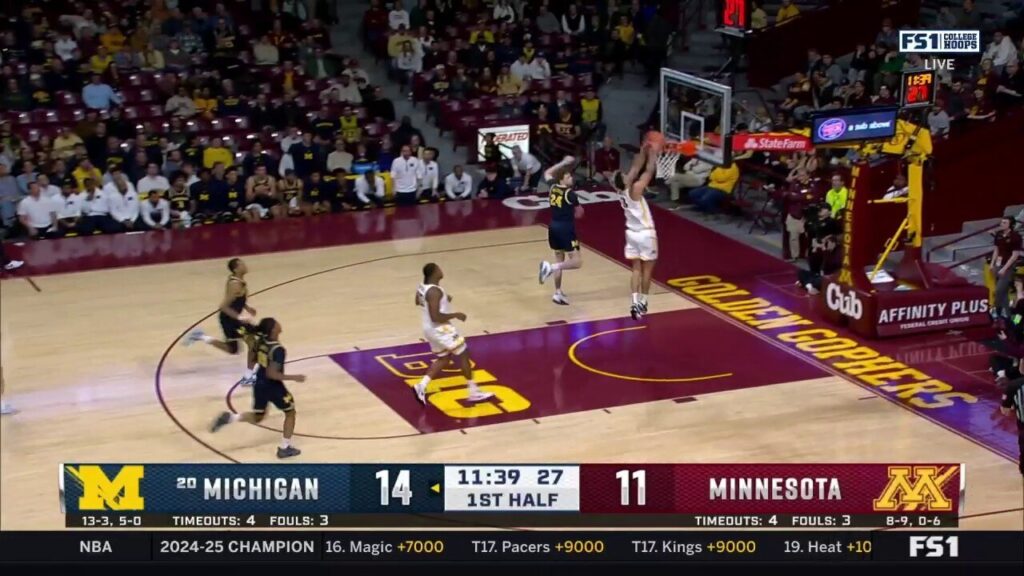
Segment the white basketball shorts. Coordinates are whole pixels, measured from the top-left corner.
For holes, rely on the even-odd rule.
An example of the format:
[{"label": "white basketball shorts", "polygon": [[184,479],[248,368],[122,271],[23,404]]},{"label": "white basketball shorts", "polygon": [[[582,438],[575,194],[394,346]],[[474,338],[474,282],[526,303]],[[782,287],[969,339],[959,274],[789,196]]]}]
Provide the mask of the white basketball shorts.
[{"label": "white basketball shorts", "polygon": [[644,230],[640,231],[626,230],[626,241],[624,253],[626,259],[632,260],[655,261],[658,257],[658,246],[656,232],[653,230]]},{"label": "white basketball shorts", "polygon": [[446,324],[429,329],[424,332],[425,338],[431,346],[431,352],[440,357],[444,357],[450,354],[458,356],[463,353],[466,348],[465,340],[458,332],[456,328],[450,324]]}]

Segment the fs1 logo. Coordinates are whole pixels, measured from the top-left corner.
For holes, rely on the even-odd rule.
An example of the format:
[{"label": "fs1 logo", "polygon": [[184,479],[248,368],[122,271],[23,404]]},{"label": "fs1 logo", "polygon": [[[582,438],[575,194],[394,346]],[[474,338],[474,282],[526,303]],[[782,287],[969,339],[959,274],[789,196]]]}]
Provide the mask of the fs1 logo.
[{"label": "fs1 logo", "polygon": [[835,283],[830,283],[827,288],[825,294],[826,305],[831,309],[840,313],[852,319],[859,320],[863,314],[863,304],[854,291],[844,293],[840,286]]},{"label": "fs1 logo", "polygon": [[889,480],[881,495],[873,501],[873,510],[878,511],[896,511],[900,510],[934,512],[953,510],[953,500],[944,492],[944,487],[952,477],[959,472],[959,465],[951,465],[947,467],[922,465],[918,466],[892,466],[888,468]]},{"label": "fs1 logo", "polygon": [[974,30],[913,30],[899,32],[899,53],[979,53],[981,49],[980,31]]},{"label": "fs1 logo", "polygon": [[82,465],[76,466],[66,465],[64,470],[82,487],[82,494],[78,499],[78,509],[84,511],[112,510],[117,511],[140,511],[144,509],[144,498],[140,495],[141,481],[144,476],[144,467],[140,465],[124,465],[111,479],[100,465]]},{"label": "fs1 logo", "polygon": [[921,557],[921,552],[924,552],[923,557],[928,558],[957,558],[959,554],[958,545],[958,536],[945,536],[933,535],[931,536],[910,536],[909,543],[909,557],[914,558]]}]

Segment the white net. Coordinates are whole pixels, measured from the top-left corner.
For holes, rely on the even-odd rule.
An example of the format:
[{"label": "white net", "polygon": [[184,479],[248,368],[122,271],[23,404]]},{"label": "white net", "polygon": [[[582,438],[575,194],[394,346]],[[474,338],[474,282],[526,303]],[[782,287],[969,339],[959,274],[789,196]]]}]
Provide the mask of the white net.
[{"label": "white net", "polygon": [[680,153],[676,149],[668,148],[661,153],[657,161],[656,177],[660,179],[665,179],[675,174],[677,163],[680,157]]}]

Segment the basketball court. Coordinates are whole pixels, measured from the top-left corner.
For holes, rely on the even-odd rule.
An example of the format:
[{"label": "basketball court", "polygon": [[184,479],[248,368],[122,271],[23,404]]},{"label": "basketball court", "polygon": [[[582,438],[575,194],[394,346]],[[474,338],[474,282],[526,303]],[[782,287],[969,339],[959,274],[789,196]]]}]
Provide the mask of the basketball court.
[{"label": "basketball court", "polygon": [[[623,212],[612,195],[591,194],[578,226],[585,266],[565,274],[568,307],[551,304],[550,287],[537,284],[537,263],[549,256],[543,202],[477,200],[250,225],[221,225],[181,231],[68,239],[30,244],[23,251],[26,268],[0,282],[4,345],[3,367],[10,399],[22,412],[0,420],[0,525],[6,530],[63,528],[57,500],[58,465],[63,462],[172,463],[273,462],[282,416],[273,410],[261,427],[236,425],[213,435],[206,429],[220,410],[246,410],[252,390],[235,387],[245,361],[204,346],[182,347],[182,338],[197,326],[219,336],[216,314],[231,257],[242,256],[249,265],[250,303],[261,317],[274,316],[284,328],[279,341],[288,349],[287,372],[307,374],[307,382],[290,384],[298,410],[295,444],[304,451],[296,462],[568,463],[609,462],[798,463],[854,462],[945,462],[966,464],[967,492],[961,526],[970,529],[1016,529],[1024,522],[1013,422],[998,415],[999,392],[988,382],[985,347],[954,334],[868,343],[820,321],[808,296],[792,288],[794,267],[655,207],[661,252],[649,314],[641,323],[629,318],[629,272],[623,257]],[[460,331],[468,337],[476,381],[496,397],[475,405],[464,402],[466,381],[454,370],[433,382],[425,409],[410,391],[431,360],[413,299],[425,263],[439,263],[455,309],[469,315]],[[885,358],[889,365],[929,376],[928,386],[916,386],[857,372],[819,344],[828,335]],[[721,151],[702,139],[706,121],[682,114],[677,132],[700,135],[701,157],[721,163]]]}]

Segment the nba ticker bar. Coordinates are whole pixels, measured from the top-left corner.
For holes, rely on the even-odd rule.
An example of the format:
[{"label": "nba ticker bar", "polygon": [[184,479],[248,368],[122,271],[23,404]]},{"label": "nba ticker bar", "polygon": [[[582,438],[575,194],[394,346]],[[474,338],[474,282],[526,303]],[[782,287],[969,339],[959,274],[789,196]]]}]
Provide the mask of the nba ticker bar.
[{"label": "nba ticker bar", "polygon": [[202,465],[196,464],[63,464],[60,473],[61,504],[69,528],[287,528],[460,526],[465,527],[574,527],[821,528],[879,527],[938,528],[955,526],[963,500],[964,468],[958,464],[715,464],[635,464],[527,465],[505,464]]},{"label": "nba ticker bar", "polygon": [[851,563],[892,562],[934,563],[943,561],[977,564],[1020,564],[1024,537],[1023,532],[777,531],[708,532],[557,532],[545,531],[365,532],[270,531],[260,532],[109,532],[73,531],[65,532],[0,532],[0,559],[5,562],[186,562],[321,562],[363,564],[374,563],[428,563],[479,562],[568,563],[623,562],[640,563],[773,562]]}]

